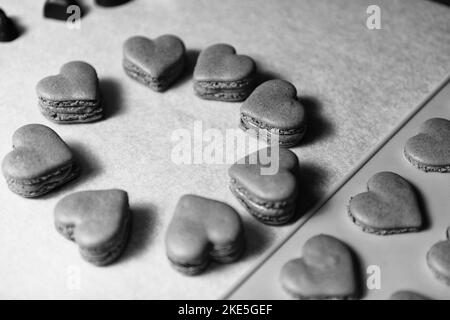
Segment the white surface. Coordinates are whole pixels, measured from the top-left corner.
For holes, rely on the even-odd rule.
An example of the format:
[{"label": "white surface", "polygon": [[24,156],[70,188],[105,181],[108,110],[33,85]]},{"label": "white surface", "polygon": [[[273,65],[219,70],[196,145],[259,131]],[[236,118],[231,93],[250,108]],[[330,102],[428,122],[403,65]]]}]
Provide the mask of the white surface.
[{"label": "white surface", "polygon": [[[291,297],[281,288],[279,280],[281,267],[288,261],[301,256],[301,248],[310,237],[322,233],[332,235],[345,242],[352,248],[361,264],[361,269],[358,275],[363,287],[363,297],[367,299],[388,299],[393,292],[401,290],[411,290],[434,299],[450,299],[450,287],[436,279],[426,264],[426,254],[433,244],[446,238],[446,231],[450,224],[450,175],[442,173],[425,173],[412,166],[403,156],[403,148],[408,138],[418,133],[419,125],[430,118],[439,117],[450,119],[450,83],[436,96],[391,139],[331,198],[278,250],[239,287],[230,295],[230,299],[287,299]],[[391,171],[399,174],[413,184],[418,193],[427,227],[421,232],[396,235],[380,236],[364,232],[352,222],[347,213],[347,208],[350,198],[359,193],[367,191],[367,181],[376,173],[382,171]],[[365,285],[371,274],[366,273],[369,266],[378,266],[380,271],[380,288],[371,290]]]}]

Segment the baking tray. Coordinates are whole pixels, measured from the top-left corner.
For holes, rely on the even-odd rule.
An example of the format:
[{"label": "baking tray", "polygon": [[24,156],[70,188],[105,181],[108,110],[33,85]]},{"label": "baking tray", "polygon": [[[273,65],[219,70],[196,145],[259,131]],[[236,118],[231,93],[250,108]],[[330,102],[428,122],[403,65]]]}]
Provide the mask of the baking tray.
[{"label": "baking tray", "polygon": [[[388,299],[392,293],[398,290],[411,290],[434,299],[450,299],[450,287],[436,279],[426,265],[426,253],[434,243],[444,239],[446,230],[450,225],[450,175],[441,173],[425,173],[412,166],[403,156],[403,147],[408,138],[416,134],[421,123],[430,118],[437,117],[450,118],[450,81],[446,80],[441,88],[408,116],[393,134],[380,144],[354,172],[348,176],[346,181],[325,200],[309,213],[304,222],[277,248],[267,255],[266,259],[232,288],[225,297],[231,299],[292,299],[282,288],[279,279],[281,267],[288,261],[301,256],[304,243],[312,236],[323,233],[335,236],[349,245],[356,254],[360,263],[360,276],[362,287],[362,299]],[[419,197],[426,223],[425,229],[419,232],[387,236],[380,236],[364,232],[351,221],[347,214],[347,206],[351,197],[366,190],[366,184],[370,177],[379,171],[391,171],[399,174],[414,185]],[[379,286],[373,286],[373,277],[375,268],[379,274]],[[367,280],[372,284],[368,287]]]}]

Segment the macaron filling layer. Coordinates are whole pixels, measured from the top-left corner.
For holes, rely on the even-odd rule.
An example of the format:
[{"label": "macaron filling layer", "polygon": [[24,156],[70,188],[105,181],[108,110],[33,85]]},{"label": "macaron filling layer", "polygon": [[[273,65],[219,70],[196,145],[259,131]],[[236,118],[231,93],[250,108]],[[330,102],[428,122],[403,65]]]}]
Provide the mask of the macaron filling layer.
[{"label": "macaron filling layer", "polygon": [[131,78],[136,80],[143,84],[152,88],[157,91],[163,91],[181,75],[184,69],[183,59],[165,72],[164,74],[157,77],[155,77],[127,59],[123,59],[123,67],[125,71]]},{"label": "macaron filling layer", "polygon": [[107,243],[95,248],[86,248],[80,247],[80,253],[85,260],[89,262],[100,266],[103,265],[109,264],[118,258],[124,250],[129,238],[131,229],[131,216],[132,215],[128,214],[124,222],[120,232],[117,237],[112,239],[111,242]]},{"label": "macaron filling layer", "polygon": [[168,256],[168,258],[171,263],[175,268],[177,270],[187,275],[196,275],[204,271],[209,264],[211,259],[220,263],[230,263],[236,261],[242,255],[245,250],[245,241],[243,232],[241,232],[239,236],[234,241],[230,243],[218,244],[214,245],[210,253],[205,255],[198,260],[202,261],[198,263],[192,263],[183,262],[176,258],[172,256]]},{"label": "macaron filling layer", "polygon": [[203,260],[201,263],[197,264],[184,263],[177,261],[172,257],[168,257],[169,260],[174,268],[178,271],[184,274],[192,276],[195,275],[199,274],[204,271],[207,267],[210,261],[207,259]]},{"label": "macaron filling layer", "polygon": [[71,163],[44,176],[38,178],[32,179],[16,179],[10,176],[6,177],[7,184],[11,191],[25,197],[36,197],[47,193],[61,185],[62,185],[76,177],[79,173],[79,169],[78,165],[74,162]]},{"label": "macaron filling layer", "polygon": [[102,117],[103,111],[102,104],[100,99],[94,100],[77,100],[55,101],[39,97],[39,106],[44,116],[53,121],[59,122],[86,122],[98,120]]},{"label": "macaron filling layer", "polygon": [[[99,266],[109,264],[119,257],[126,245],[131,231],[131,216],[129,210],[120,230],[117,235],[108,242],[101,244],[96,247],[92,247],[88,248],[80,246],[79,251],[84,259],[89,262]],[[56,222],[55,226],[58,232],[71,241],[76,241],[74,236],[75,228],[75,224],[65,224]]]},{"label": "macaron filling layer", "polygon": [[285,223],[291,219],[295,213],[296,205],[295,197],[298,192],[294,192],[290,198],[278,201],[265,201],[255,196],[245,188],[235,179],[231,179],[229,185],[232,192],[241,202],[252,215],[259,220],[265,223],[277,225]]},{"label": "macaron filling layer", "polygon": [[203,98],[215,98],[227,100],[232,101],[242,101],[249,95],[252,88],[254,84],[254,77],[233,81],[202,81],[204,80],[194,82],[194,92],[199,96]]},{"label": "macaron filling layer", "polygon": [[306,123],[301,124],[298,128],[277,128],[269,125],[255,118],[245,114],[241,112],[240,125],[241,129],[245,131],[252,129],[258,132],[261,130],[266,130],[268,134],[267,135],[267,139],[269,143],[271,135],[279,135],[279,144],[285,146],[292,146],[298,143],[302,139],[305,134],[307,128]]}]

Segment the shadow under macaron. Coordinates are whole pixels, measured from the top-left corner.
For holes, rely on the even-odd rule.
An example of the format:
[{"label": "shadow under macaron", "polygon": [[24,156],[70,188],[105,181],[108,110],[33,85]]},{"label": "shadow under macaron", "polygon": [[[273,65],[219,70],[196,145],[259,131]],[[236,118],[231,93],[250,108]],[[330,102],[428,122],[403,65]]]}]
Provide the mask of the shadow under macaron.
[{"label": "shadow under macaron", "polygon": [[16,40],[26,33],[27,29],[21,22],[20,18],[16,16],[9,17],[9,18],[12,24],[15,26],[16,32],[15,36],[9,41],[14,41]]},{"label": "shadow under macaron", "polygon": [[132,217],[130,234],[128,242],[122,255],[119,259],[122,260],[132,259],[139,256],[145,251],[149,244],[156,234],[156,228],[158,225],[156,210],[155,206],[151,204],[130,205],[130,213]]},{"label": "shadow under macaron", "polygon": [[36,199],[47,199],[60,196],[64,193],[70,192],[74,189],[81,185],[88,180],[91,180],[102,172],[101,168],[98,164],[93,153],[89,152],[87,148],[83,145],[77,142],[72,142],[68,141],[67,144],[74,155],[76,163],[78,167],[78,175],[71,180],[64,184],[58,187],[46,194]]},{"label": "shadow under macaron", "polygon": [[122,88],[119,81],[113,78],[103,78],[99,80],[99,86],[101,94],[102,103],[103,111],[103,118],[99,121],[106,120],[119,114],[123,111],[122,108],[123,104],[122,93]]},{"label": "shadow under macaron", "polygon": [[420,232],[431,228],[432,224],[432,222],[427,212],[426,207],[427,209],[426,201],[422,194],[415,184],[411,183],[408,179],[408,181],[411,186],[416,197],[419,209],[422,219],[422,224],[421,229],[417,231]]},{"label": "shadow under macaron", "polygon": [[300,147],[309,145],[314,143],[318,140],[326,138],[334,134],[335,130],[334,126],[328,119],[324,117],[322,113],[323,107],[322,103],[316,98],[312,96],[299,96],[298,99],[303,106],[305,111],[307,128],[304,136],[300,142],[296,146]]},{"label": "shadow under macaron", "polygon": [[191,80],[192,80],[194,71],[200,51],[201,50],[195,49],[187,49],[185,53],[184,69],[182,73],[179,78],[174,81],[166,90],[170,90],[178,87]]},{"label": "shadow under macaron", "polygon": [[236,260],[232,262],[226,263],[220,263],[211,259],[210,260],[205,270],[200,274],[202,275],[214,272],[219,272],[222,270],[227,268],[236,263],[244,262],[249,259],[262,253],[273,243],[274,239],[274,235],[271,231],[268,226],[265,226],[259,222],[250,217],[248,218],[242,219],[244,231],[244,245],[245,247],[240,257]]},{"label": "shadow under macaron", "polygon": [[365,284],[366,282],[364,277],[368,274],[366,273],[366,269],[363,264],[363,263],[354,249],[347,243],[346,242],[346,246],[349,248],[351,256],[352,261],[354,266],[354,270],[355,274],[354,274],[356,286],[356,290],[355,295],[352,299],[359,299],[363,298],[366,294],[367,289]]},{"label": "shadow under macaron", "polygon": [[325,175],[325,171],[318,166],[311,163],[299,163],[299,169],[297,175],[298,195],[298,199],[296,211],[293,217],[286,225],[294,223],[302,217],[320,201],[324,195],[324,193],[320,188],[320,183],[324,181]]}]

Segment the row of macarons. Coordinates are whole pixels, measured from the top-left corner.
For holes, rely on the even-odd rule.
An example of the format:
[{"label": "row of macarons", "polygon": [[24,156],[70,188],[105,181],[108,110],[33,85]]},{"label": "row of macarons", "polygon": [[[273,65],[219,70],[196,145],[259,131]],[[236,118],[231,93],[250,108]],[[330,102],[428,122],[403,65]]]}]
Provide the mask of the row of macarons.
[{"label": "row of macarons", "polygon": [[[275,79],[258,84],[259,77],[254,60],[246,55],[238,55],[233,47],[227,44],[216,44],[203,49],[198,57],[193,74],[195,94],[203,99],[220,101],[237,102],[246,101],[241,105],[240,120],[240,128],[272,144],[276,143],[284,147],[291,147],[297,145],[305,134],[307,125],[305,110],[298,98],[296,87],[285,80]],[[90,64],[80,61],[72,61],[63,65],[58,74],[46,77],[39,81],[36,88],[40,109],[43,115],[52,121],[60,124],[93,122],[103,118],[104,110],[97,72]],[[178,79],[185,73],[187,61],[185,45],[182,40],[173,35],[164,35],[152,40],[142,36],[135,36],[126,40],[123,46],[123,67],[127,75],[138,82],[158,92],[166,91]]]},{"label": "row of macarons", "polygon": [[[166,234],[166,249],[168,257],[177,270],[190,275],[201,273],[211,260],[224,263],[235,261],[240,257],[245,247],[244,229],[239,214],[230,206],[221,202],[193,195],[186,195],[180,199]],[[66,196],[57,205],[55,211],[55,225],[63,235],[79,244],[81,254],[85,259],[98,265],[108,264],[114,261],[124,249],[129,235],[130,218],[127,193],[119,190],[85,191]],[[240,160],[229,168],[230,188],[247,210],[261,222],[274,225],[283,224],[292,219],[302,195],[298,194],[299,180],[299,164],[296,155],[288,149],[274,147],[260,150]],[[55,132],[46,126],[31,124],[18,129],[13,137],[14,150],[4,158],[2,169],[11,190],[26,197],[35,197],[51,191],[77,176],[79,168],[69,148]],[[350,199],[349,214],[353,222],[367,232],[383,235],[419,231],[422,227],[423,220],[414,190],[407,180],[392,172],[379,172],[368,181],[368,191],[357,195]],[[354,269],[340,249],[333,248],[344,246],[340,244],[317,245],[322,252],[316,254],[327,256],[344,255],[328,261],[340,261],[344,264],[324,264],[326,272],[336,271],[340,276],[331,280],[335,286],[323,286],[318,279],[311,279],[302,259],[289,262],[282,270],[281,275],[283,287],[294,296],[302,298],[328,298],[330,288],[334,288],[332,298],[344,298],[357,297],[357,280],[342,285],[340,280],[355,276]],[[420,128],[419,133],[408,140],[403,151],[407,159],[418,168],[426,171],[447,172],[449,160],[447,144],[450,140],[450,121],[439,118],[427,120]],[[437,277],[448,283],[450,279],[450,266],[446,258],[449,254],[450,241],[446,240],[435,244],[426,256],[430,268]],[[410,152],[418,159],[417,150],[432,152],[436,142],[440,146],[434,153],[434,159],[441,157],[447,163],[447,167],[428,159],[426,165],[411,161]],[[261,169],[269,164],[260,159],[270,159],[278,162],[278,170],[272,175],[263,175]],[[320,241],[336,243],[334,238],[319,236]]]}]

